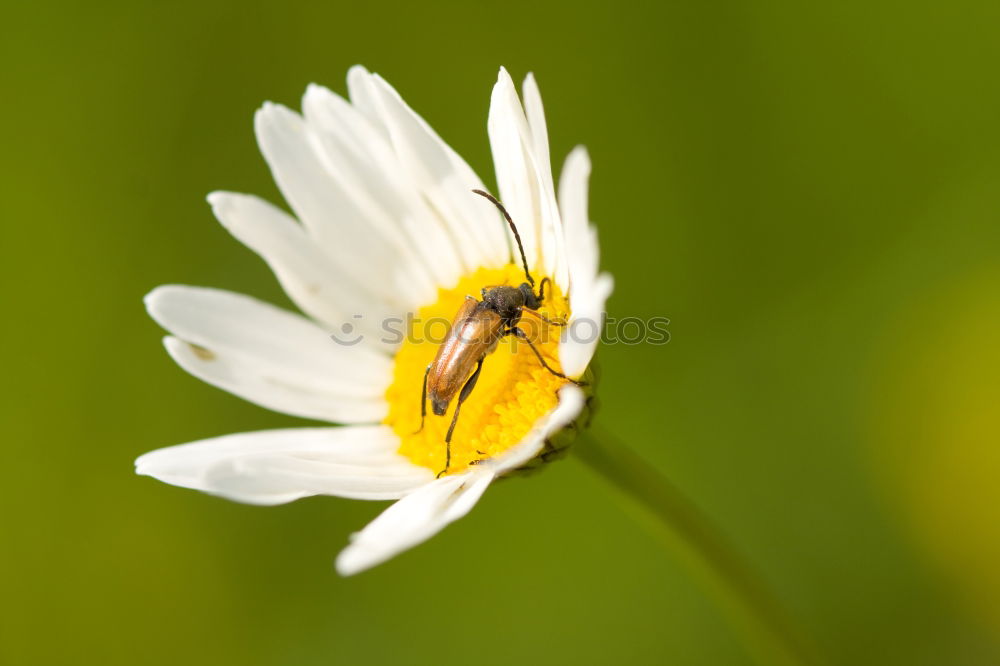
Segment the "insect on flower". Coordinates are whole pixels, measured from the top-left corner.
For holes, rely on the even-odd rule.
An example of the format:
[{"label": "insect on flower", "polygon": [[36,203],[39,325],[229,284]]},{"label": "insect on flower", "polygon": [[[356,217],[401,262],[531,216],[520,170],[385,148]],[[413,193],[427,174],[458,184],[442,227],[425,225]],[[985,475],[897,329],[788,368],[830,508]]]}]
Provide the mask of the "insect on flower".
[{"label": "insect on flower", "polygon": [[421,401],[421,431],[424,426],[427,398],[431,400],[433,412],[436,416],[444,416],[452,399],[458,393],[458,402],[445,437],[446,455],[444,468],[437,474],[438,478],[446,473],[451,463],[451,442],[462,406],[474,389],[481,372],[485,357],[493,352],[502,338],[513,335],[528,345],[542,366],[553,375],[582,386],[584,382],[573,380],[550,366],[525,332],[518,325],[523,313],[530,313],[548,325],[565,326],[565,322],[551,320],[537,311],[545,297],[545,285],[551,281],[547,276],[540,281],[538,295],[534,291],[535,281],[530,272],[519,232],[509,213],[495,197],[481,190],[472,191],[489,200],[499,209],[513,233],[527,281],[516,287],[504,285],[482,288],[482,301],[468,295],[455,317],[447,338],[439,348],[435,357],[425,371]]},{"label": "insect on flower", "polygon": [[[312,84],[303,96],[302,113],[268,102],[254,116],[257,141],[291,212],[251,195],[215,191],[208,199],[222,226],[265,260],[300,314],[226,290],[180,285],[159,286],[146,296],[148,313],[170,333],[163,341],[172,358],[193,376],[265,408],[325,424],[228,434],[152,451],[136,459],[137,473],[248,504],[276,505],[315,495],[396,502],[354,536],[336,560],[337,571],[347,576],[370,568],[424,541],[469,512],[493,481],[554,458],[589,417],[593,384],[591,369],[612,277],[600,271],[597,234],[588,217],[589,156],[581,146],[571,151],[557,181],[552,174],[542,99],[533,75],[525,78],[523,104],[508,73],[501,68],[492,92],[487,128],[496,174],[497,198],[489,195],[482,179],[383,78],[359,66],[349,70],[346,97]],[[417,322],[453,323],[445,340],[437,343],[416,329]],[[386,336],[386,322],[407,322],[405,335]],[[336,331],[357,331],[350,343],[338,343]]]}]

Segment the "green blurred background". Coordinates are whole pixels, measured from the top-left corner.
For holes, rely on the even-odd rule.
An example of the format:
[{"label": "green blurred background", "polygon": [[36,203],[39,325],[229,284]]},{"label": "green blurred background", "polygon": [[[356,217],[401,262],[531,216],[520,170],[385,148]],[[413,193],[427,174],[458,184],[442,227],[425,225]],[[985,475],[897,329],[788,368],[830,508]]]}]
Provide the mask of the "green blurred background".
[{"label": "green blurred background", "polygon": [[671,317],[670,345],[604,348],[601,423],[632,445],[718,520],[806,628],[830,664],[1000,664],[1000,85],[1000,6],[996,2],[898,3],[667,2],[663,3],[274,3],[205,1],[6,3],[0,23],[4,336],[3,459],[0,487],[0,664],[239,664],[244,666],[358,664],[749,664],[727,623],[680,562],[630,520],[599,480],[572,457],[529,479],[497,485],[471,515],[422,547],[354,579],[334,574],[333,555],[384,505],[317,497],[274,509],[238,505],[133,475],[132,459],[151,448],[232,432],[297,424],[198,382],[172,364],[141,304],[143,293],[166,281],[225,287],[287,304],[265,266],[214,222],[203,196],[215,188],[280,198],[254,143],[251,114],[267,98],[297,108],[306,84],[315,80],[343,93],[346,69],[358,61],[384,76],[492,183],[485,122],[496,67],[537,74],[546,103],[556,168],[573,144],[586,143],[593,157],[592,216],[600,228],[604,266],[616,275],[612,315]]}]

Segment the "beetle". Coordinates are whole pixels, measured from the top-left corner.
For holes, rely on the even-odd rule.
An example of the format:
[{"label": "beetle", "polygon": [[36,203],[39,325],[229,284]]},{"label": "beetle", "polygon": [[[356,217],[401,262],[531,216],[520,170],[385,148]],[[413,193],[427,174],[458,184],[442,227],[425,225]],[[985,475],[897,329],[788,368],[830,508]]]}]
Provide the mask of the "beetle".
[{"label": "beetle", "polygon": [[524,313],[530,313],[549,325],[566,326],[565,322],[552,321],[538,311],[545,297],[545,288],[550,278],[542,278],[537,295],[534,290],[535,282],[529,271],[523,246],[516,225],[502,203],[489,193],[477,189],[472,191],[490,201],[497,207],[512,230],[517,245],[527,281],[516,287],[506,285],[485,287],[481,291],[482,301],[468,295],[453,320],[452,326],[432,361],[425,370],[421,400],[421,427],[415,432],[420,432],[424,426],[428,398],[435,416],[443,416],[457,393],[458,401],[445,438],[446,454],[445,467],[437,475],[438,479],[447,472],[451,461],[451,441],[462,405],[474,390],[486,356],[494,351],[501,339],[512,335],[527,344],[543,367],[554,375],[580,385],[584,383],[568,377],[550,366],[523,330],[518,325]]}]

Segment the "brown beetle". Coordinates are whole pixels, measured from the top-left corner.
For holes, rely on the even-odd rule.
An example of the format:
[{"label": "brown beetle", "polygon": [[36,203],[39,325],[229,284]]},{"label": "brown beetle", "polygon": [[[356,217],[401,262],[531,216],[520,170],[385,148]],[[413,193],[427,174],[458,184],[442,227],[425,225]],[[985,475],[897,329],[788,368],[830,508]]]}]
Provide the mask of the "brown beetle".
[{"label": "brown beetle", "polygon": [[534,293],[534,280],[529,272],[521,239],[512,218],[501,203],[489,193],[479,190],[473,192],[491,201],[500,211],[509,225],[516,241],[527,281],[518,287],[498,286],[481,289],[482,301],[469,295],[456,315],[448,334],[425,373],[421,401],[421,431],[426,417],[426,404],[429,397],[434,415],[443,416],[453,398],[458,394],[458,402],[449,428],[445,437],[446,455],[445,467],[437,476],[445,474],[450,466],[452,435],[458,420],[461,407],[476,385],[485,357],[494,351],[502,338],[512,335],[527,344],[544,368],[556,376],[581,384],[549,366],[538,350],[518,324],[524,312],[529,312],[548,324],[564,326],[564,322],[553,322],[537,311],[544,299],[547,277],[541,281],[538,295]]}]

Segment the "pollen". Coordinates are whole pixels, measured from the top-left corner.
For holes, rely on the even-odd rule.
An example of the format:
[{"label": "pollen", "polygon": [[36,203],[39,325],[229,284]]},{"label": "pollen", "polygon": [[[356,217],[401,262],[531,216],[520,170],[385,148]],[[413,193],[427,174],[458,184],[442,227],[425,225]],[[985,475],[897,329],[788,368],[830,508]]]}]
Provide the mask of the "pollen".
[{"label": "pollen", "polygon": [[[471,466],[499,456],[520,442],[532,429],[538,420],[558,404],[557,392],[567,381],[546,370],[526,343],[510,335],[500,340],[493,352],[485,357],[481,373],[473,391],[464,403],[451,442],[451,462],[445,474],[462,473]],[[407,335],[395,357],[393,380],[385,395],[391,408],[385,421],[401,439],[399,453],[415,463],[437,472],[444,470],[446,458],[445,437],[458,402],[458,395],[454,398],[443,416],[435,416],[428,401],[424,425],[421,430],[421,398],[425,372],[443,341],[456,314],[468,296],[481,299],[481,289],[502,285],[517,286],[525,280],[521,266],[510,265],[499,269],[482,268],[462,278],[455,287],[439,289],[437,301],[421,308],[407,324]],[[518,324],[551,367],[561,371],[557,349],[563,328],[526,313]],[[567,322],[570,312],[565,297],[551,281],[546,281],[544,300],[538,312],[550,320]]]}]

